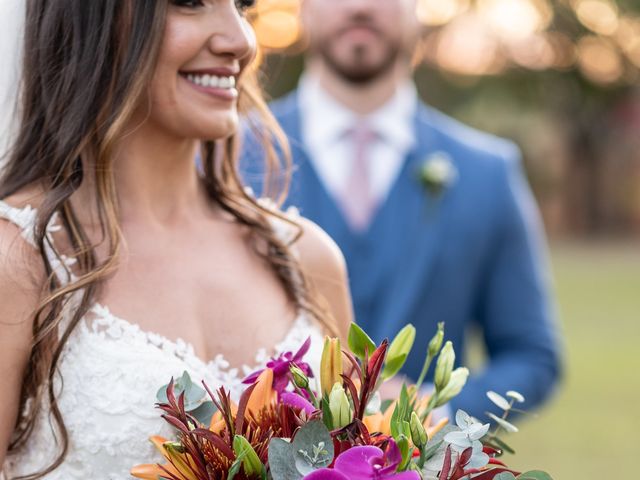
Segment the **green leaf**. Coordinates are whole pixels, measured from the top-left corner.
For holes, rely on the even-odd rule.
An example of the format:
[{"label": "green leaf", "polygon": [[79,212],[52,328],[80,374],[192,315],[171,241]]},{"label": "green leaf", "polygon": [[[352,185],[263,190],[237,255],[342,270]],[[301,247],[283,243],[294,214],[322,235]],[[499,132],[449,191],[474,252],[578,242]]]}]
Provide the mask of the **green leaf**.
[{"label": "green leaf", "polygon": [[551,476],[545,472],[535,470],[537,471],[531,471],[520,474],[516,479],[523,480],[553,480]]},{"label": "green leaf", "polygon": [[233,480],[235,477],[240,471],[240,469],[242,465],[242,458],[238,456],[229,469],[227,480]]},{"label": "green leaf", "polygon": [[515,450],[511,447],[505,442],[499,438],[497,437],[492,437],[489,443],[495,444],[495,446],[504,451],[511,454],[516,454]]},{"label": "green leaf", "polygon": [[382,379],[386,381],[393,377],[399,372],[406,361],[408,355],[404,355],[389,359],[385,363],[385,365],[381,375]]},{"label": "green leaf", "polygon": [[403,366],[414,344],[416,333],[415,327],[409,323],[398,333],[390,345],[388,350],[386,363],[382,375],[383,380],[393,377]]},{"label": "green leaf", "polygon": [[404,470],[411,459],[411,455],[412,449],[409,442],[408,438],[404,435],[400,435],[396,440],[397,445],[400,451],[402,456],[402,460],[399,467],[400,471]]},{"label": "green leaf", "polygon": [[243,470],[249,477],[259,475],[263,468],[263,465],[254,449],[246,438],[240,435],[235,435],[233,441],[233,449],[237,457],[242,459]]},{"label": "green leaf", "polygon": [[352,353],[357,357],[361,359],[365,359],[365,352],[367,350],[369,357],[376,348],[376,346],[372,339],[368,336],[364,330],[355,323],[351,323],[348,334],[348,346]]},{"label": "green leaf", "polygon": [[328,395],[325,394],[321,402],[321,409],[323,414],[322,416],[323,422],[328,429],[333,429],[333,417],[331,411],[329,402]]},{"label": "green leaf", "polygon": [[403,422],[409,422],[410,420],[411,411],[409,397],[406,385],[403,384],[398,402],[393,412],[390,424],[392,436],[397,439],[404,431],[404,427]]}]

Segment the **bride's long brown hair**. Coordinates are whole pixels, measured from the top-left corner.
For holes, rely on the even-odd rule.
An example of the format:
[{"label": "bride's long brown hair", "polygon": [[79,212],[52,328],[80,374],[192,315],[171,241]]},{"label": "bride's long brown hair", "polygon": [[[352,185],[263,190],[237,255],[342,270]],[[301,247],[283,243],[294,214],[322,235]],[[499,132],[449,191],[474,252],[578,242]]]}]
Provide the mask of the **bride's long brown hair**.
[{"label": "bride's long brown hair", "polygon": [[[27,0],[27,15],[20,103],[20,128],[0,184],[0,199],[35,186],[43,191],[34,232],[39,254],[47,276],[42,300],[33,318],[33,346],[22,389],[20,416],[10,447],[10,453],[24,446],[33,430],[39,405],[46,399],[50,403],[51,415],[60,434],[60,454],[52,465],[22,479],[37,479],[56,469],[65,459],[69,442],[63,418],[57,404],[53,381],[63,348],[73,330],[93,304],[102,284],[115,267],[121,243],[117,197],[112,168],[113,150],[134,110],[151,81],[164,31],[168,0]],[[208,141],[202,144],[203,181],[212,200],[236,218],[237,222],[250,228],[257,243],[268,248],[256,248],[256,252],[267,259],[294,300],[323,323],[329,331],[336,332],[335,324],[318,301],[286,244],[274,234],[267,217],[279,214],[260,206],[244,189],[237,168],[238,139],[234,135],[217,148],[214,142]],[[286,154],[286,141],[262,98],[253,72],[247,71],[239,84],[239,109],[256,122],[254,130],[260,136],[265,158],[270,170],[289,171],[280,165],[274,143]],[[70,200],[82,183],[90,180],[96,187],[96,208],[99,213],[102,243],[108,246],[109,256],[100,260]],[[67,282],[58,278],[46,253],[47,249],[54,250],[46,230],[54,215],[58,215],[71,247],[77,265],[73,281]],[[271,175],[272,180],[285,179],[275,186],[285,195],[287,175]],[[70,322],[60,325],[63,312]],[[80,302],[69,304],[72,293]]]}]

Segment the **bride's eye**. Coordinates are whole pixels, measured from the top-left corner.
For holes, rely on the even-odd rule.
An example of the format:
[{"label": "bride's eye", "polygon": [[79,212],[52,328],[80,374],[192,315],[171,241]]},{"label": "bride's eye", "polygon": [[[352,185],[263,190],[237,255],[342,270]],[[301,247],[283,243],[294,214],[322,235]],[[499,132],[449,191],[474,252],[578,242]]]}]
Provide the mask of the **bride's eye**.
[{"label": "bride's eye", "polygon": [[235,0],[236,6],[240,11],[244,11],[254,6],[256,2],[254,1],[256,0]]},{"label": "bride's eye", "polygon": [[180,7],[195,8],[203,5],[203,2],[200,0],[171,0],[172,4]]}]

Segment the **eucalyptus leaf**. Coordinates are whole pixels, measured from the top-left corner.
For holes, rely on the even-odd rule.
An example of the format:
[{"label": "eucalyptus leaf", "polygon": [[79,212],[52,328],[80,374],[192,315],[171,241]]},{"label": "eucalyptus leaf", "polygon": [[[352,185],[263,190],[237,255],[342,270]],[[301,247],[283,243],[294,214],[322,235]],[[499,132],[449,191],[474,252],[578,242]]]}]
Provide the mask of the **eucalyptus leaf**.
[{"label": "eucalyptus leaf", "polygon": [[294,451],[290,442],[280,438],[274,438],[269,442],[268,453],[268,457],[271,476],[275,479],[282,480],[300,480],[303,476],[298,471],[295,464],[295,458]]},{"label": "eucalyptus leaf", "polygon": [[514,480],[516,477],[510,472],[502,472],[500,473],[494,477],[494,480]]},{"label": "eucalyptus leaf", "polygon": [[210,425],[212,417],[216,413],[217,409],[212,401],[206,401],[199,406],[195,409],[189,412],[192,415],[196,418],[196,420],[207,427]]},{"label": "eucalyptus leaf", "polygon": [[[313,420],[302,427],[297,433],[291,445],[296,456],[296,463],[298,463],[298,459],[302,458],[310,465],[312,470],[329,466],[333,460],[334,456],[334,447],[332,438],[328,429],[321,420]],[[304,473],[299,469],[300,473]]]},{"label": "eucalyptus leaf", "polygon": [[493,391],[488,391],[486,394],[489,399],[496,405],[500,408],[505,411],[509,411],[511,408],[509,401],[499,394]]},{"label": "eucalyptus leaf", "polygon": [[537,471],[531,471],[520,474],[517,478],[517,479],[522,480],[553,480],[551,476],[545,472],[539,471],[535,470]]},{"label": "eucalyptus leaf", "polygon": [[505,420],[492,413],[488,413],[488,416],[493,420],[501,427],[506,431],[510,433],[515,433],[519,431],[517,427]]}]

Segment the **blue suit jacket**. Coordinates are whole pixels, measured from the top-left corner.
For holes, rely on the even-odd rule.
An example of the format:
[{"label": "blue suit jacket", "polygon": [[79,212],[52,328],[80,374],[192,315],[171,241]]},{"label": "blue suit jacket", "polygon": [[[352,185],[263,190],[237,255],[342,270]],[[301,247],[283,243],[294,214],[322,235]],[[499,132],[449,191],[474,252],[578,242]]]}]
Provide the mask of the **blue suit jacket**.
[{"label": "blue suit jacket", "polygon": [[[546,258],[537,211],[521,171],[518,149],[511,143],[471,129],[423,105],[419,107],[415,119],[416,146],[407,157],[399,177],[366,233],[355,233],[350,230],[339,209],[317,176],[301,141],[299,110],[295,93],[271,105],[272,109],[290,140],[295,168],[287,204],[299,207],[303,215],[320,225],[339,245],[346,258],[357,322],[377,341],[391,337],[409,321],[417,328],[416,344],[403,372],[413,378],[419,376],[429,339],[435,333],[437,322],[445,322],[446,338],[452,340],[462,364],[466,332],[474,324],[480,328],[490,360],[483,370],[473,373],[462,393],[451,404],[453,409],[461,408],[479,418],[485,418],[484,411],[496,410],[485,395],[489,389],[503,394],[509,390],[518,390],[527,398],[527,409],[537,405],[550,393],[559,375],[558,338],[547,286]],[[430,155],[439,151],[448,152],[458,172],[458,179],[437,197],[429,193],[417,178],[417,170]],[[243,172],[249,180],[262,177],[255,167],[259,149],[246,147],[243,156]]]}]

